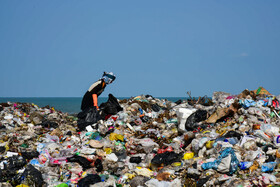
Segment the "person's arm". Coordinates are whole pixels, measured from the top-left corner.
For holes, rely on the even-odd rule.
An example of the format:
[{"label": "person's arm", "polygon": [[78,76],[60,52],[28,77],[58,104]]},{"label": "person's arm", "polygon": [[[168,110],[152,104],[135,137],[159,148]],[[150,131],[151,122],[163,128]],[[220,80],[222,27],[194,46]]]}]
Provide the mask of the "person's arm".
[{"label": "person's arm", "polygon": [[96,82],[90,87],[89,91],[94,93],[92,95],[93,102],[93,106],[94,106],[98,109],[99,109],[98,104],[98,95],[100,95],[103,91],[106,86],[106,82],[105,84],[104,80],[100,80]]},{"label": "person's arm", "polygon": [[98,101],[97,94],[92,94],[93,102],[93,106],[94,106],[98,109],[99,109],[98,105]]}]

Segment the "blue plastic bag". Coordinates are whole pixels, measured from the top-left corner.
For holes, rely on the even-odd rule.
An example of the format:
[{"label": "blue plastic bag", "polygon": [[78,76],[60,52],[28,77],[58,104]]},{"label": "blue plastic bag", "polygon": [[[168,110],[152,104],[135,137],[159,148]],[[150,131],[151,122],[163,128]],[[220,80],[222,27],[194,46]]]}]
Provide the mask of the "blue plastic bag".
[{"label": "blue plastic bag", "polygon": [[268,163],[264,163],[261,168],[261,171],[264,172],[272,172],[273,171],[275,166],[276,166],[277,162],[266,162]]},{"label": "blue plastic bag", "polygon": [[229,170],[229,174],[233,174],[238,168],[239,162],[235,154],[233,149],[231,147],[227,147],[222,151],[220,151],[220,156],[213,162],[203,163],[201,167],[202,167],[203,170],[212,169],[217,170],[220,163],[221,163],[222,159],[227,157],[227,156],[231,155],[231,161]]},{"label": "blue plastic bag", "polygon": [[256,104],[256,102],[254,100],[248,99],[243,100],[245,101],[241,100],[239,102],[244,108],[248,108],[252,106],[255,106]]},{"label": "blue plastic bag", "polygon": [[239,166],[241,170],[245,170],[250,168],[253,164],[252,162],[240,162]]},{"label": "blue plastic bag", "polygon": [[29,163],[33,165],[33,166],[42,167],[44,166],[42,165],[41,165],[39,161],[36,159],[32,159],[32,161],[31,159]]}]

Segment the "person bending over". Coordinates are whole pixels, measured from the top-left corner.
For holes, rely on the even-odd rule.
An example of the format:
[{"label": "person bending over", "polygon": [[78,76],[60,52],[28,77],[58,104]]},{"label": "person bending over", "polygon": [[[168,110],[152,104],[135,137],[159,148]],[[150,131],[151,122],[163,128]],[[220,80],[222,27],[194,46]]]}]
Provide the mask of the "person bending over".
[{"label": "person bending over", "polygon": [[82,111],[90,107],[95,106],[98,110],[98,97],[104,90],[107,85],[112,83],[115,80],[116,76],[111,72],[107,73],[108,72],[104,72],[102,78],[97,81],[90,86],[90,87],[84,95],[82,100],[81,109]]}]

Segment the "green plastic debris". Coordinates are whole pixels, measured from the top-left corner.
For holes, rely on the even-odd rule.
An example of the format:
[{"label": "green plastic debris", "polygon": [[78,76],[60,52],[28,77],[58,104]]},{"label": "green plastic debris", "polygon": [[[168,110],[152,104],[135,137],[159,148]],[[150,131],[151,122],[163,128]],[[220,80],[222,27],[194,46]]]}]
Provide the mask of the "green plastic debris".
[{"label": "green plastic debris", "polygon": [[274,112],[271,112],[270,115],[271,118],[274,118],[276,116]]},{"label": "green plastic debris", "polygon": [[244,121],[244,117],[242,116],[240,116],[239,121],[239,123],[242,123]]},{"label": "green plastic debris", "polygon": [[21,147],[26,148],[30,147],[26,144],[22,144]]},{"label": "green plastic debris", "polygon": [[64,183],[62,183],[56,186],[57,187],[68,187],[68,184]]},{"label": "green plastic debris", "polygon": [[80,155],[80,152],[77,152],[74,154],[79,155]]},{"label": "green plastic debris", "polygon": [[177,119],[173,118],[170,119],[165,122],[169,124],[173,123],[175,124],[179,121]]}]

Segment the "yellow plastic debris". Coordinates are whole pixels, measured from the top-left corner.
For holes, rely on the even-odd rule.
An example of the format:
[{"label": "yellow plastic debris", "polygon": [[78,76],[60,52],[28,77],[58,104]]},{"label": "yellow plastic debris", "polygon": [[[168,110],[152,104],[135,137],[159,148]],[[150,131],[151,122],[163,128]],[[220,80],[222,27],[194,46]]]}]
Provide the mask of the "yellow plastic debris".
[{"label": "yellow plastic debris", "polygon": [[8,143],[6,143],[5,147],[7,152],[9,149]]},{"label": "yellow plastic debris", "polygon": [[191,159],[194,157],[194,153],[192,152],[189,152],[185,153],[183,158],[184,160]]},{"label": "yellow plastic debris", "polygon": [[109,138],[111,141],[116,140],[124,141],[124,136],[116,133],[111,133],[109,137]]},{"label": "yellow plastic debris", "polygon": [[206,148],[209,149],[211,149],[213,147],[214,141],[208,141],[206,144]]},{"label": "yellow plastic debris", "polygon": [[124,175],[128,177],[129,180],[130,178],[130,180],[134,178],[135,176],[135,174],[125,173]]},{"label": "yellow plastic debris", "polygon": [[20,184],[20,185],[15,186],[18,187],[30,187],[24,184]]},{"label": "yellow plastic debris", "polygon": [[181,166],[183,164],[180,162],[176,162],[172,163],[172,166],[177,167],[177,166]]},{"label": "yellow plastic debris", "polygon": [[87,172],[83,172],[81,176],[81,177],[85,177],[87,174]]},{"label": "yellow plastic debris", "polygon": [[112,153],[112,149],[110,148],[106,148],[103,150],[107,153],[105,154],[111,154]]}]

